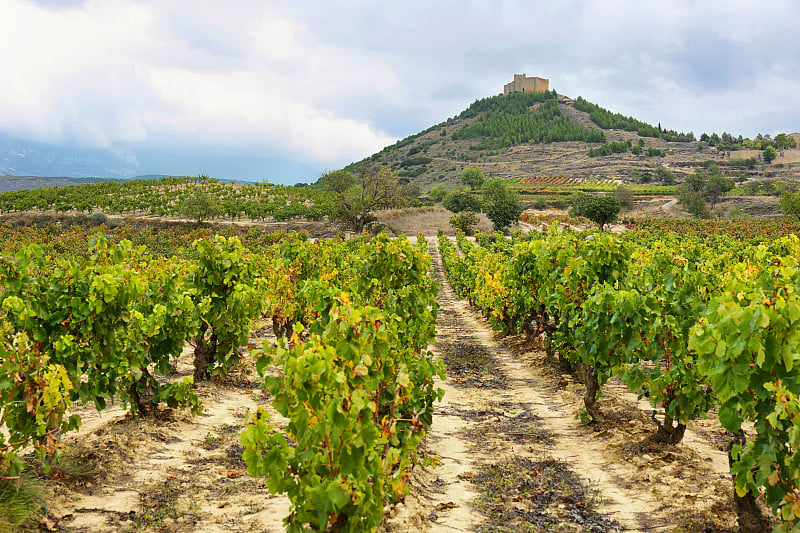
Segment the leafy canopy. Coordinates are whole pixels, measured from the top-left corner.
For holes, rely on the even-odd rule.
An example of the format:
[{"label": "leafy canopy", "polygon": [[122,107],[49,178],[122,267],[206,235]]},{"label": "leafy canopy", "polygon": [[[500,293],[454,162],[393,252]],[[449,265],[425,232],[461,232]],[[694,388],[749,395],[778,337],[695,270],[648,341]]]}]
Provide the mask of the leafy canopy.
[{"label": "leafy canopy", "polygon": [[406,204],[410,198],[410,191],[408,187],[400,184],[392,170],[387,167],[362,167],[355,176],[349,172],[342,170],[327,173],[320,178],[321,186],[334,194],[333,217],[350,222],[355,232],[361,232],[367,223],[375,219],[370,213],[378,209],[396,207],[400,207]]},{"label": "leafy canopy", "polygon": [[484,211],[493,224],[495,230],[500,230],[517,221],[522,212],[522,208],[517,193],[509,188],[505,181],[501,179],[492,179],[485,184],[484,191]]},{"label": "leafy canopy", "polygon": [[482,169],[475,167],[471,167],[465,169],[460,176],[461,183],[465,186],[473,190],[477,190],[481,188],[486,180]]},{"label": "leafy canopy", "polygon": [[222,214],[222,207],[216,197],[201,188],[197,187],[190,197],[185,199],[181,207],[182,214],[188,218],[192,219],[198,224],[204,221],[214,219]]},{"label": "leafy canopy", "polygon": [[800,221],[800,191],[796,192],[786,191],[780,196],[780,206],[785,216],[795,215]]},{"label": "leafy canopy", "polygon": [[472,235],[474,226],[476,226],[480,221],[478,215],[472,211],[463,211],[450,217],[449,221],[450,225],[468,235]]},{"label": "leafy canopy", "polygon": [[587,218],[598,225],[601,231],[603,231],[605,224],[615,220],[621,209],[621,203],[616,197],[608,196],[594,196],[586,194],[582,194],[575,198],[570,214],[573,216],[582,216]]},{"label": "leafy canopy", "polygon": [[450,193],[446,196],[442,202],[442,206],[446,209],[452,212],[457,213],[464,211],[468,211],[481,212],[481,202],[479,198],[469,192],[462,190],[458,190]]}]

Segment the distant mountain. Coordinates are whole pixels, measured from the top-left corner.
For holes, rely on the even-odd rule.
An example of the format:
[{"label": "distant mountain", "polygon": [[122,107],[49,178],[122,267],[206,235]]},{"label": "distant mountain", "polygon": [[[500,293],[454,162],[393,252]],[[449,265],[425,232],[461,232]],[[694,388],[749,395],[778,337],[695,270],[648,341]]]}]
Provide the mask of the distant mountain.
[{"label": "distant mountain", "polygon": [[0,193],[22,190],[67,186],[88,183],[95,183],[109,181],[122,181],[118,179],[106,178],[96,178],[92,177],[84,178],[56,177],[20,176],[14,176],[0,175]]},{"label": "distant mountain", "polygon": [[28,141],[0,133],[0,174],[14,176],[60,176],[72,178],[99,177],[110,177],[114,178],[131,177],[143,173],[135,158],[118,155],[109,150],[78,148],[70,146],[58,146]]}]

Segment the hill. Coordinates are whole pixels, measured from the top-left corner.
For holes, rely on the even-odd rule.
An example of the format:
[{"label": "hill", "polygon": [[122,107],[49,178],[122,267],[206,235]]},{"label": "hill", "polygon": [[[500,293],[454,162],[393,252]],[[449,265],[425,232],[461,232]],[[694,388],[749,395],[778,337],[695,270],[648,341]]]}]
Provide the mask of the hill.
[{"label": "hill", "polygon": [[[658,167],[668,168],[679,181],[709,160],[715,161],[727,175],[744,181],[749,178],[800,180],[800,149],[779,150],[779,156],[770,166],[758,161],[761,150],[736,150],[755,145],[729,135],[702,135],[702,143],[691,133],[676,132],[607,110],[580,97],[572,99],[553,90],[540,93],[515,93],[484,98],[475,102],[457,116],[408,137],[363,160],[348,166],[351,170],[365,164],[390,165],[400,177],[424,191],[437,184],[455,188],[458,184],[461,171],[467,167],[480,167],[487,177],[530,181],[543,177],[559,177],[586,180],[612,180],[619,183],[651,183]],[[758,141],[764,149],[772,141],[768,136]]]}]

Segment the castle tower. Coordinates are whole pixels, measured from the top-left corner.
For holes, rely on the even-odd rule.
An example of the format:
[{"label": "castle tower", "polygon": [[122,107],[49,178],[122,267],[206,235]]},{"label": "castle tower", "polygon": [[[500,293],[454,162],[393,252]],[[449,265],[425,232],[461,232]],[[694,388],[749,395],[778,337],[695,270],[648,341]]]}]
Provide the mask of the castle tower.
[{"label": "castle tower", "polygon": [[513,81],[504,85],[504,95],[507,95],[513,92],[543,92],[549,90],[549,79],[534,77],[529,78],[524,74],[515,74],[514,75]]}]

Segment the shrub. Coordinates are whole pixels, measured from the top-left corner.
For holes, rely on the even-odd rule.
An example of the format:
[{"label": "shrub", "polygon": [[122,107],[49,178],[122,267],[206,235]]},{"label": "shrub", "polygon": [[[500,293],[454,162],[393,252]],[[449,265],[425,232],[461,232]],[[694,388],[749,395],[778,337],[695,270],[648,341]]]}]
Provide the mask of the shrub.
[{"label": "shrub", "polygon": [[442,206],[449,211],[456,213],[467,210],[477,212],[481,211],[481,202],[479,198],[468,192],[462,190],[460,191],[454,191],[447,195],[442,202]]},{"label": "shrub", "polygon": [[628,188],[621,185],[617,187],[614,193],[615,198],[618,200],[622,208],[629,208],[633,206],[633,202],[634,196],[633,192]]},{"label": "shrub", "polygon": [[598,224],[601,231],[603,231],[605,224],[616,219],[621,209],[620,201],[617,198],[608,196],[603,197],[599,197],[583,194],[574,200],[572,209],[570,211],[570,216],[583,216]]},{"label": "shrub", "polygon": [[471,211],[463,211],[450,217],[449,222],[451,226],[467,235],[472,235],[475,227],[479,222],[479,218],[475,212]]},{"label": "shrub", "polygon": [[443,185],[439,184],[434,186],[429,190],[428,195],[431,200],[435,202],[440,202],[447,196],[447,191]]}]

